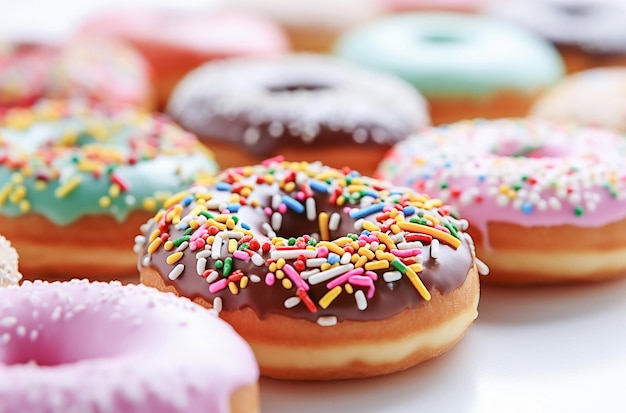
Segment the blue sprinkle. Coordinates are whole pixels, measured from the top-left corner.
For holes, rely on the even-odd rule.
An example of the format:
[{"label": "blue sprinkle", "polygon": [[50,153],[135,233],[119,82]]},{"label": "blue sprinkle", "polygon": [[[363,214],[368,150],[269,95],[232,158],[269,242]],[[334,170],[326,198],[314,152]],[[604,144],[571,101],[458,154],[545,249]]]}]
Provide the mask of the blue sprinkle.
[{"label": "blue sprinkle", "polygon": [[184,206],[185,207],[190,205],[193,200],[193,195],[187,195],[181,202],[182,206]]},{"label": "blue sprinkle", "polygon": [[366,217],[372,214],[380,212],[384,209],[385,205],[386,204],[380,203],[376,204],[373,204],[364,208],[360,209],[352,209],[349,214],[351,218],[355,219],[355,220]]},{"label": "blue sprinkle", "polygon": [[300,214],[304,213],[305,209],[304,205],[295,199],[290,196],[286,195],[285,194],[282,198],[282,202],[290,209]]},{"label": "blue sprinkle", "polygon": [[230,211],[231,212],[238,212],[239,208],[240,210],[241,204],[239,203],[229,203],[231,204],[227,204],[226,209]]},{"label": "blue sprinkle", "polygon": [[363,195],[364,196],[369,196],[374,198],[378,198],[379,194],[378,192],[372,189],[368,189],[370,190],[364,190]]},{"label": "blue sprinkle", "polygon": [[338,254],[334,253],[329,253],[327,259],[328,263],[332,265],[337,263],[340,261],[340,257]]},{"label": "blue sprinkle", "polygon": [[247,223],[239,221],[239,225],[246,230],[251,230],[251,228]]},{"label": "blue sprinkle", "polygon": [[416,208],[412,206],[407,206],[403,208],[403,210],[404,216],[407,217],[414,215],[416,212]]},{"label": "blue sprinkle", "polygon": [[533,211],[533,205],[528,202],[524,202],[521,206],[521,211],[526,214],[531,214]]},{"label": "blue sprinkle", "polygon": [[369,230],[362,230],[361,235],[368,236],[371,234]]},{"label": "blue sprinkle", "polygon": [[308,182],[312,190],[317,191],[315,192],[327,193],[329,192],[329,188],[327,184],[324,182],[317,180],[312,179]]},{"label": "blue sprinkle", "polygon": [[232,185],[222,181],[219,181],[215,186],[216,189],[220,191],[231,191],[232,187]]}]

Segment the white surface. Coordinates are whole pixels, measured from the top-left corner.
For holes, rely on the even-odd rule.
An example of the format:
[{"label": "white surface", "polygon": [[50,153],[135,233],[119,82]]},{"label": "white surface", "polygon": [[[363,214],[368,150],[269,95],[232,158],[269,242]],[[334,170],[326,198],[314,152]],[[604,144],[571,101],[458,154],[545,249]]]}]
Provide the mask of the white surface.
[{"label": "white surface", "polygon": [[401,373],[371,379],[336,382],[287,382],[268,379],[261,379],[262,412],[269,413],[393,412],[398,413],[432,412],[437,413],[458,412],[486,413],[497,412],[626,412],[626,279],[615,282],[567,287],[511,289],[483,286],[478,319],[462,341],[447,354]]}]

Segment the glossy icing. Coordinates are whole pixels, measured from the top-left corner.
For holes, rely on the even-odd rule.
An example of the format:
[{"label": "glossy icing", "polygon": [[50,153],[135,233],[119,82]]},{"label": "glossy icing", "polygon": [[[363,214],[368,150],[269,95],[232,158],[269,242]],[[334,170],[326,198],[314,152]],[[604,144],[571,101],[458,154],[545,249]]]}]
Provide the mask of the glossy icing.
[{"label": "glossy icing", "polygon": [[258,379],[258,368],[252,351],[230,326],[218,319],[214,313],[189,301],[142,286],[99,283],[75,280],[65,283],[25,282],[22,286],[0,289],[0,412],[85,412],[172,413],[196,411],[223,413],[230,411],[230,395],[236,388],[255,384]]},{"label": "glossy icing", "polygon": [[626,218],[626,142],[622,136],[610,131],[596,128],[585,128],[572,124],[564,124],[536,119],[502,119],[491,121],[466,121],[427,130],[395,146],[379,166],[377,175],[395,183],[433,194],[451,205],[486,237],[488,222],[507,222],[529,227],[543,226],[572,225],[582,227],[597,227]]},{"label": "glossy icing", "polygon": [[334,51],[336,55],[363,66],[394,74],[410,82],[427,97],[486,98],[504,90],[532,94],[557,81],[563,75],[563,64],[556,49],[537,35],[487,17],[460,13],[416,12],[388,16],[356,28],[344,34],[337,43]]},{"label": "glossy icing", "polygon": [[494,2],[486,12],[529,29],[557,44],[577,46],[592,54],[626,53],[626,25],[624,25],[624,16],[626,12],[626,3],[621,0],[514,0]]},{"label": "glossy icing", "polygon": [[151,267],[159,272],[166,284],[171,285],[180,293],[191,298],[202,297],[219,309],[228,310],[249,307],[262,319],[273,313],[330,325],[342,320],[378,320],[390,317],[406,309],[427,304],[433,289],[445,294],[463,284],[468,272],[474,265],[471,238],[462,232],[467,223],[451,217],[441,201],[362,176],[355,171],[345,173],[319,164],[293,163],[273,159],[259,165],[223,171],[210,186],[196,186],[175,196],[143,227],[135,248],[139,256],[139,267]]},{"label": "glossy icing", "polygon": [[284,146],[319,145],[339,146],[347,142],[379,146],[390,146],[430,122],[424,98],[408,84],[390,76],[361,69],[328,56],[309,54],[293,54],[274,59],[243,58],[205,64],[189,74],[180,82],[171,97],[166,111],[185,128],[210,141],[225,141],[241,145],[242,149],[260,156],[277,155]]},{"label": "glossy icing", "polygon": [[0,133],[0,215],[17,216],[28,213],[39,213],[58,225],[66,225],[87,214],[111,214],[120,222],[133,210],[156,210],[169,195],[186,187],[193,181],[216,171],[217,167],[209,151],[200,144],[195,137],[163,117],[133,110],[112,110],[93,107],[77,101],[60,102],[41,101],[31,109],[13,109],[4,116]]},{"label": "glossy icing", "polygon": [[554,87],[543,93],[536,101],[530,111],[530,115],[552,120],[578,122],[589,125],[610,128],[622,132],[626,132],[626,69],[618,67],[590,69],[573,74],[562,80]]}]

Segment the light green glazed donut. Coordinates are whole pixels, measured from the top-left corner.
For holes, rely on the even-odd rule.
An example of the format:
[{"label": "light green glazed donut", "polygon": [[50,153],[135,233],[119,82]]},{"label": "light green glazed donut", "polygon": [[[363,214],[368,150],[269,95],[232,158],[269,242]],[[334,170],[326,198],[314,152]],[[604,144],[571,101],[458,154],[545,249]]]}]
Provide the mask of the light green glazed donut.
[{"label": "light green glazed donut", "polygon": [[339,56],[366,67],[392,73],[410,82],[428,98],[472,99],[483,100],[503,90],[515,92],[534,93],[556,82],[563,75],[564,69],[562,61],[556,49],[544,40],[523,30],[486,17],[466,14],[425,12],[393,15],[360,27],[346,33],[337,43],[334,52]]},{"label": "light green glazed donut", "polygon": [[84,215],[95,214],[111,214],[120,222],[133,210],[153,211],[161,207],[163,200],[171,194],[186,188],[196,179],[198,174],[213,174],[218,169],[209,151],[199,144],[196,137],[163,118],[132,110],[116,112],[98,110],[75,102],[62,102],[44,101],[31,109],[19,109],[8,112],[0,124],[0,215],[15,216],[27,213],[39,213],[58,225],[67,225]]}]

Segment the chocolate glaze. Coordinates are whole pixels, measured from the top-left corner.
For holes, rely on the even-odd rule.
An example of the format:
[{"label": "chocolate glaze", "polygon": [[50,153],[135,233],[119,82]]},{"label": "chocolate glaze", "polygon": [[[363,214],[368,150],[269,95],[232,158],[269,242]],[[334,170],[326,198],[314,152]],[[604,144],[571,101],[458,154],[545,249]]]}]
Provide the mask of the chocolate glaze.
[{"label": "chocolate glaze", "polygon": [[[227,288],[214,294],[209,292],[209,284],[196,273],[196,253],[186,249],[182,259],[173,265],[166,263],[166,259],[172,252],[161,248],[152,254],[150,266],[161,275],[166,284],[173,286],[181,295],[191,298],[201,297],[211,303],[217,297],[221,297],[223,310],[239,309],[246,307],[252,308],[262,319],[273,313],[314,321],[321,316],[336,316],[338,320],[378,320],[390,317],[408,308],[414,308],[426,302],[405,275],[398,281],[388,283],[383,280],[382,273],[393,269],[377,270],[378,278],[374,283],[375,293],[365,310],[358,310],[354,295],[343,291],[326,310],[317,305],[317,312],[312,314],[302,302],[291,309],[284,306],[285,299],[296,296],[296,287],[285,289],[278,279],[273,286],[269,286],[263,281],[268,270],[267,265],[257,266],[250,261],[233,260],[233,271],[238,269],[247,275],[255,274],[261,278],[261,282],[249,284],[234,296]],[[470,269],[474,265],[473,256],[468,239],[461,237],[463,241],[457,250],[441,242],[438,259],[430,258],[430,245],[425,245],[422,252],[424,271],[418,274],[429,291],[436,290],[443,294],[447,294],[463,284]],[[355,221],[343,207],[330,203],[328,194],[315,192],[317,212],[326,211],[329,215],[337,211],[341,216],[340,226],[334,231],[329,231],[331,240],[356,232],[354,225]],[[309,222],[304,215],[288,210],[283,215],[283,223],[276,235],[287,238],[319,232],[317,219]],[[257,239],[261,242],[269,240],[262,231],[261,224],[270,220],[261,208],[255,208],[243,205],[236,214],[241,222],[247,223]],[[255,186],[247,200],[259,200],[262,206],[271,205],[271,197],[275,194],[286,194],[277,184],[268,185],[264,184]],[[328,291],[325,283],[310,286],[308,294],[316,304]],[[181,263],[185,265],[185,271],[174,282],[167,277],[174,266]],[[228,201],[232,194],[228,191],[219,191],[209,187],[216,200]],[[169,225],[170,240],[181,236],[184,231]],[[142,232],[147,238],[158,225],[152,220]],[[139,258],[140,268],[147,251],[145,244]],[[229,256],[226,245],[222,244],[222,257]],[[376,213],[364,218],[371,222],[376,222]],[[196,205],[193,203],[183,210],[183,216]],[[267,263],[269,253],[261,254]],[[206,268],[214,268],[214,263],[209,263]],[[359,204],[345,204],[357,208]]]}]

